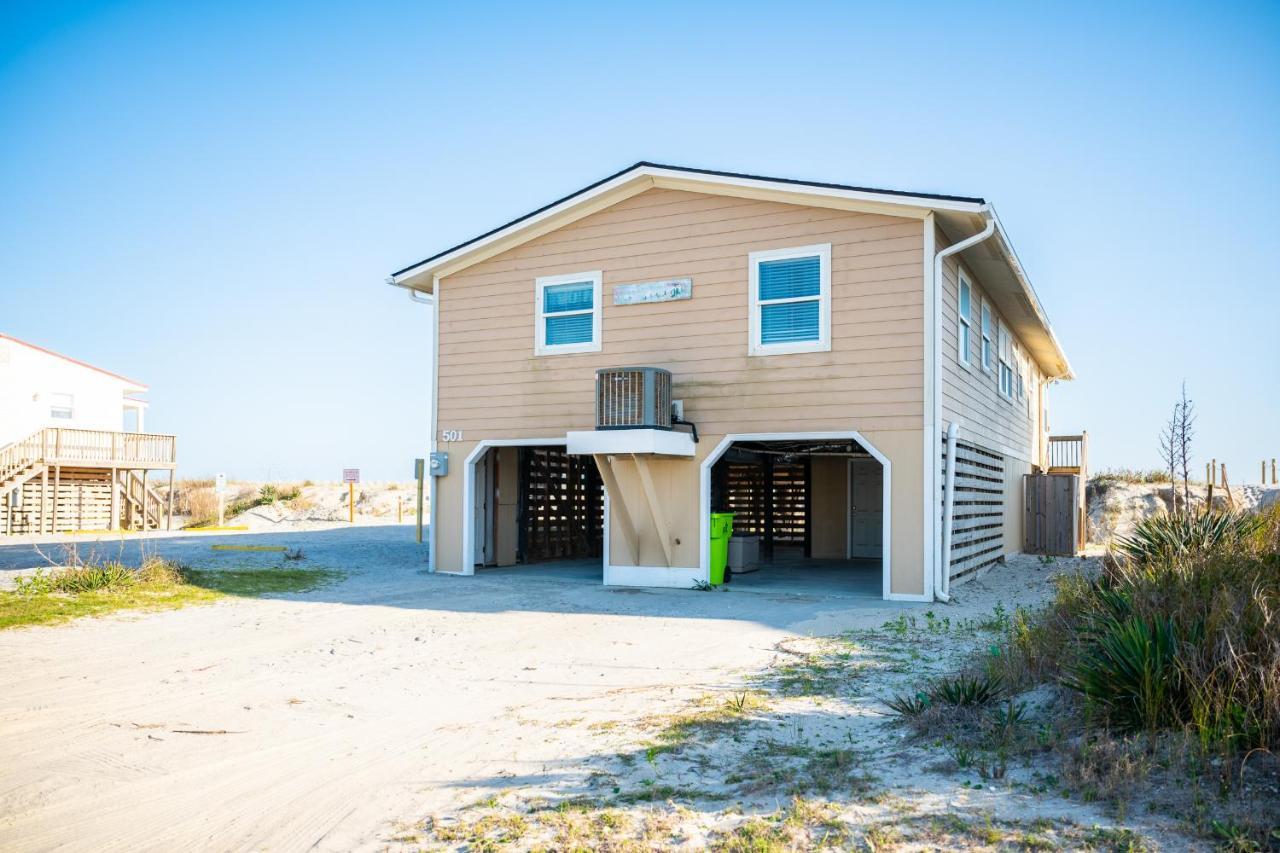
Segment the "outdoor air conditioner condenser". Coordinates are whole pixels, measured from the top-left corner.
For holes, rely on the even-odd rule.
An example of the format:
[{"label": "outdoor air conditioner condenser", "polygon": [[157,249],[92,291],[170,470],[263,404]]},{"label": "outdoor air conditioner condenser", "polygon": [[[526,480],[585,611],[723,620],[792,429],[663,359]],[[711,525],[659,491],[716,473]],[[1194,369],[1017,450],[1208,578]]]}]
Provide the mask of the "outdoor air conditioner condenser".
[{"label": "outdoor air conditioner condenser", "polygon": [[596,377],[596,430],[644,428],[670,430],[672,426],[672,403],[671,374],[668,370],[652,367],[599,368]]}]

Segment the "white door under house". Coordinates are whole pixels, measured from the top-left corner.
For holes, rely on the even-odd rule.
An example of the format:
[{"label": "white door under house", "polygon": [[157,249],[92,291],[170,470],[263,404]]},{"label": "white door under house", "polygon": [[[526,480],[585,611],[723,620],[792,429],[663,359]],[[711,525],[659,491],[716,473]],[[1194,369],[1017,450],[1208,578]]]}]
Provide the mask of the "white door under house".
[{"label": "white door under house", "polygon": [[480,447],[468,463],[467,479],[470,495],[471,518],[467,537],[475,570],[493,574],[532,574],[599,581],[603,578],[603,485],[593,459],[567,454],[563,445],[504,445]]},{"label": "white door under house", "polygon": [[855,437],[817,438],[798,436],[794,438],[729,438],[710,468],[710,511],[734,513],[733,538],[730,543],[728,582],[736,586],[787,589],[836,590],[880,599],[884,593],[888,568],[887,533],[888,479],[883,460]]}]

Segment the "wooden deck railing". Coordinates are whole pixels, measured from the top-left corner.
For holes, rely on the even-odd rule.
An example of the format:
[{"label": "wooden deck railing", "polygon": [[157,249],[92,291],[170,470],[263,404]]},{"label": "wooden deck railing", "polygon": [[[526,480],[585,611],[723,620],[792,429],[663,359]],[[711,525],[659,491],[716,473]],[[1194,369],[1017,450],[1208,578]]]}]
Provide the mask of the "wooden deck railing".
[{"label": "wooden deck railing", "polygon": [[1046,467],[1049,473],[1074,473],[1087,477],[1088,465],[1088,433],[1076,435],[1048,436]]},{"label": "wooden deck railing", "polygon": [[0,448],[0,482],[3,482],[13,475],[40,459],[43,429],[25,438]]},{"label": "wooden deck railing", "polygon": [[0,480],[17,470],[37,462],[52,465],[134,469],[172,469],[176,467],[176,437],[172,435],[51,427],[41,429],[26,438],[0,449]]}]

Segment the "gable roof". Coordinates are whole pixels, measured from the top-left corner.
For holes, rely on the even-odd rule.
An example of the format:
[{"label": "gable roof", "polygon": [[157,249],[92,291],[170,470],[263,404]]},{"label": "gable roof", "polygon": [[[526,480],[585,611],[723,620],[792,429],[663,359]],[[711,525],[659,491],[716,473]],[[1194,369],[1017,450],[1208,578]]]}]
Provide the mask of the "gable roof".
[{"label": "gable roof", "polygon": [[434,293],[435,281],[653,188],[659,188],[778,201],[784,203],[922,218],[932,213],[944,234],[956,242],[982,230],[990,218],[997,224],[994,237],[965,251],[960,255],[986,287],[1044,373],[1053,378],[1072,378],[1070,366],[1044,311],[993,208],[984,198],[884,189],[692,168],[641,161],[531,212],[392,273],[387,283],[419,292]]},{"label": "gable roof", "polygon": [[0,340],[7,340],[87,369],[95,371],[122,382],[127,386],[130,391],[139,392],[145,392],[149,390],[148,386],[124,376],[106,370],[43,347],[0,332]]},{"label": "gable roof", "polygon": [[659,164],[641,160],[635,164],[535,210],[393,273],[391,278],[398,278],[418,268],[456,253],[589,193],[630,174],[656,170],[731,179],[742,181],[759,181],[817,189],[839,190],[852,193],[968,203],[981,205],[985,200],[978,198],[861,187],[840,184],[809,181]]}]

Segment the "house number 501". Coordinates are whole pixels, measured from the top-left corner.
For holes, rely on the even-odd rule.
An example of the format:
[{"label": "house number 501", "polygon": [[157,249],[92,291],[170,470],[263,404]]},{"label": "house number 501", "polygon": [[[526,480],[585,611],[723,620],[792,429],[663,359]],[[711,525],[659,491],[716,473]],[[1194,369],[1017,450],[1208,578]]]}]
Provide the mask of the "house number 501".
[{"label": "house number 501", "polygon": [[442,430],[442,440],[446,442],[455,442],[463,440],[463,432],[460,430]]}]

